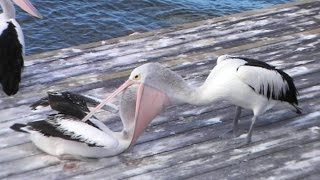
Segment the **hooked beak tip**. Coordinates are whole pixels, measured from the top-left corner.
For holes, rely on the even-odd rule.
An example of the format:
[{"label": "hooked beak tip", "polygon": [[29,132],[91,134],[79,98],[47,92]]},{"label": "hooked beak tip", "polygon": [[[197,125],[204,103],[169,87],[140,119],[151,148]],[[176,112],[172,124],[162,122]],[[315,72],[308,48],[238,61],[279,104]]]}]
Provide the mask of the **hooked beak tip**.
[{"label": "hooked beak tip", "polygon": [[40,14],[36,16],[37,18],[42,19],[43,19],[43,16]]},{"label": "hooked beak tip", "polygon": [[22,9],[28,13],[29,14],[40,19],[44,18],[43,17],[39,11],[35,8],[29,0],[14,0],[12,1]]}]

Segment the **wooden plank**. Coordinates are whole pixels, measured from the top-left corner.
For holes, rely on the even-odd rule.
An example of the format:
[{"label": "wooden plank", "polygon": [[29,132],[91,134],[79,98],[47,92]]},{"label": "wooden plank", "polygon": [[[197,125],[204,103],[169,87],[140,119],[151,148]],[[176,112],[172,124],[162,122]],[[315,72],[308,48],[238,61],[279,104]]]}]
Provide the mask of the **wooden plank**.
[{"label": "wooden plank", "polygon": [[[203,115],[201,114],[195,117],[189,117],[192,119],[185,118],[184,123],[190,124],[188,123],[194,124],[194,128],[190,127],[193,132],[176,132],[176,129],[180,129],[179,127],[180,123],[174,124],[163,125],[159,127],[155,128],[155,131],[149,133],[155,134],[157,130],[162,129],[170,135],[165,138],[161,138],[161,136],[147,144],[141,143],[135,146],[135,148],[126,154],[120,156],[126,157],[124,161],[135,161],[141,158],[145,159],[147,157],[156,155],[184,147],[188,147],[190,144],[199,143],[206,141],[205,137],[200,139],[196,137],[203,137],[204,135],[209,138],[208,140],[219,138],[219,134],[224,134],[231,129],[231,119],[228,118],[229,122],[222,127],[218,124],[211,124],[209,123],[207,128],[202,128],[196,129],[196,124],[202,121],[205,125],[206,121],[218,115],[206,114]],[[283,122],[284,119],[288,119],[285,121],[290,121],[290,118],[295,117],[294,113],[282,110],[278,112],[273,112],[273,115],[268,114],[262,117],[263,122],[257,122],[257,127],[270,124],[270,122],[275,123],[278,121]],[[108,158],[103,161],[99,161],[100,163],[95,162],[91,164],[90,170],[103,167],[107,167],[109,169],[104,169],[98,172],[106,174],[110,173],[110,166],[111,167],[119,172],[121,172],[129,168],[127,165],[123,170],[114,164],[113,159],[111,166],[108,162],[113,158]],[[51,172],[55,169],[58,173],[64,165],[60,164],[56,167],[48,167]],[[71,173],[83,173],[87,170],[80,168],[83,164],[79,163],[79,171],[74,171]],[[223,109],[223,111],[214,112],[217,114],[225,114],[231,111]],[[307,119],[308,115],[304,115],[306,116],[296,118],[299,120],[295,120],[291,122]],[[47,168],[39,170],[36,174],[43,172],[44,177]],[[170,156],[176,157],[180,157],[182,154],[176,155],[170,152]],[[249,123],[248,118],[244,127],[248,127]],[[269,137],[271,134],[275,135],[274,131],[269,134],[263,136]],[[290,132],[287,130],[279,130],[285,133]],[[319,104],[318,106],[312,107],[315,109],[319,108]],[[171,125],[172,126],[177,127],[170,130]],[[99,174],[95,170],[94,172],[95,175]],[[121,161],[116,164],[124,164]],[[209,135],[207,131],[211,131]],[[201,154],[201,151],[197,151],[197,152]],[[70,175],[69,171],[66,175]],[[245,117],[249,115],[246,113]],[[318,118],[320,115],[320,113],[318,113]],[[315,93],[319,93],[317,90]],[[178,145],[177,142],[181,142]],[[101,177],[104,176],[100,174]],[[225,122],[225,119],[222,120]],[[278,115],[282,114],[282,116]],[[89,165],[87,163],[84,164]],[[84,168],[88,168],[87,166]],[[132,167],[136,168],[135,166]],[[306,107],[302,106],[304,108]],[[300,125],[302,124],[298,123]]]},{"label": "wooden plank", "polygon": [[[308,64],[302,64],[299,66],[294,67],[290,69],[287,69],[287,71],[291,71],[290,75],[291,73],[294,77],[298,77],[296,75],[299,77],[315,72],[319,71],[319,67],[315,65],[317,63],[313,61],[314,62],[312,62]],[[0,131],[0,134],[5,134],[7,135],[3,138],[0,137],[0,142],[2,142],[2,147],[13,146],[5,142],[11,141],[10,140],[10,138],[14,137],[16,133],[11,131],[7,128],[11,122],[9,121],[9,122],[4,124],[3,129],[2,127]],[[34,118],[43,119],[45,118],[47,113],[45,113],[42,111],[35,115],[29,109],[29,112],[31,116],[26,116],[26,112],[24,115],[25,115],[24,119],[16,119],[14,122],[16,123],[21,122],[32,121],[36,119]],[[27,142],[26,140],[25,140],[21,142],[20,141],[16,141],[13,143],[17,143],[19,144]],[[303,81],[298,81],[300,82],[296,82],[297,87],[299,88],[301,82],[305,82]],[[10,114],[8,115],[7,116],[11,118],[15,116]],[[26,109],[22,109],[22,112],[28,111]],[[18,114],[18,118],[20,115],[21,114]],[[312,71],[313,68],[317,68],[313,70]],[[1,123],[0,122],[0,127],[1,127]],[[302,66],[301,67],[301,68],[298,67]],[[199,76],[199,74],[196,75]]]},{"label": "wooden plank", "polygon": [[[134,179],[161,179],[184,178],[198,179],[215,177],[221,179],[270,179],[275,178],[282,179],[307,177],[316,178],[320,165],[318,154],[320,133],[319,128],[320,107],[319,60],[320,33],[318,17],[320,6],[320,0],[307,0],[278,6],[262,10],[256,10],[225,17],[187,24],[176,27],[69,48],[32,56],[33,60],[28,60],[20,93],[13,98],[4,97],[0,101],[0,154],[1,178],[12,179],[38,178],[45,179],[83,179],[87,178]],[[33,113],[29,110],[28,105],[43,96],[48,89],[55,90],[67,89],[100,97],[116,88],[126,79],[131,69],[146,62],[159,62],[176,71],[192,84],[199,85],[206,77],[214,65],[217,55],[231,53],[251,56],[277,66],[292,75],[300,92],[299,100],[305,113],[300,116],[285,109],[275,109],[264,114],[256,124],[254,135],[254,143],[243,147],[244,135],[238,138],[231,138],[232,113],[235,109],[226,102],[204,107],[185,105],[170,108],[153,122],[134,147],[121,155],[90,162],[77,162],[61,161],[38,150],[25,135],[11,131],[8,127],[13,123],[26,122],[44,118],[49,111],[45,110]],[[245,110],[241,117],[240,129],[242,134],[246,132],[250,123],[251,112]],[[107,124],[114,129],[120,129],[119,118],[113,115]],[[295,163],[298,169],[292,168]]]},{"label": "wooden plank", "polygon": [[[282,149],[280,149],[255,157],[253,162],[246,158],[243,162],[235,163],[227,168],[223,168],[207,173],[192,177],[191,179],[212,179],[213,177],[219,179],[227,178],[230,179],[274,179],[296,179],[303,178],[305,175],[310,174],[311,169],[314,171],[319,170],[319,151],[315,150],[320,147],[319,138],[318,140],[304,141],[298,144],[285,145]],[[291,154],[291,157],[286,156],[283,154]],[[307,156],[310,154],[314,155],[313,157]],[[313,165],[313,168],[310,168],[310,165]],[[292,170],[296,170],[294,171],[291,173]]]},{"label": "wooden plank", "polygon": [[[244,160],[249,162],[251,160],[244,154],[240,155],[234,153],[231,157],[228,153],[224,151],[220,154],[217,150],[217,146],[220,146],[221,142],[218,143],[214,144],[216,146],[207,149],[213,154],[211,155],[207,155],[203,158],[198,158],[197,155],[205,150],[203,149],[196,151],[185,153],[187,152],[182,153],[189,157],[192,156],[196,156],[195,160],[191,161],[181,161],[178,157],[182,157],[182,154],[177,155],[172,153],[170,153],[172,160],[176,164],[169,164],[170,160],[167,160],[168,168],[157,171],[153,171],[149,173],[143,173],[135,179],[152,177],[162,179],[166,179],[170,176],[176,178],[183,178],[187,177],[191,175],[200,174],[207,171],[212,168],[215,169],[219,169],[222,167],[229,167],[230,164],[238,164],[233,162],[229,164],[225,162],[229,159],[233,160],[241,157],[245,159]],[[254,153],[260,152],[260,150],[271,151],[270,146],[277,148],[281,145],[286,148],[287,146],[288,140],[282,138],[295,138],[298,136],[291,136],[294,134],[302,135],[304,133],[299,133],[294,130],[291,131],[292,133],[286,128],[276,129],[275,131],[274,125],[270,132],[267,136],[262,138],[262,146],[258,140],[258,144],[249,146],[250,151],[246,150],[246,148],[242,149],[244,147],[232,147],[232,143],[227,143],[228,148],[224,147],[223,150],[227,150],[230,148],[232,152],[238,152],[240,148],[241,151],[249,153],[254,156]],[[289,132],[288,136],[281,137],[277,137],[279,132],[281,132],[285,134]],[[89,176],[85,175],[84,177],[98,177],[97,171]],[[314,138],[314,134],[309,130],[305,130],[306,133],[309,133],[311,138]],[[299,141],[293,140],[289,142],[291,142],[293,146],[299,144]],[[312,121],[318,125],[319,123],[315,121]],[[307,141],[301,137],[303,142]],[[260,136],[264,134],[260,134],[256,136]],[[261,146],[266,148],[258,148]],[[317,135],[317,140],[319,138]],[[286,143],[282,144],[280,142]],[[103,173],[102,171],[99,173]]]},{"label": "wooden plank", "polygon": [[[113,74],[111,73],[97,77],[94,73],[94,78],[87,74],[80,78],[79,77],[75,78],[69,77],[67,82],[62,82],[60,87],[58,83],[50,90],[69,89],[73,89],[78,87],[81,88],[79,91],[85,87],[88,88],[100,88],[105,86],[106,81],[115,78],[124,77],[128,75],[130,71],[126,71],[122,72]],[[220,52],[208,53],[203,54],[201,53],[194,56],[188,56],[188,58],[184,58],[182,57],[177,59],[173,59],[167,64],[172,67],[178,64],[182,64],[188,62],[199,62],[205,60],[214,58],[216,53],[222,53],[220,50]],[[31,96],[35,102],[37,96],[33,90],[31,89],[36,88],[40,90],[36,93],[44,95],[48,89],[44,84],[39,86],[32,86],[28,88],[32,94],[29,94],[22,90],[21,89],[21,93],[23,93],[23,97],[19,97],[19,95],[16,97],[26,99]],[[315,31],[309,31],[305,32],[305,35],[309,35],[311,33],[311,37],[307,37],[299,33],[294,36],[289,37],[298,42],[300,41],[296,39],[298,35],[301,42],[305,39],[319,39],[317,35],[312,33],[318,33],[319,29]],[[11,104],[12,99],[4,99],[2,104],[7,106]],[[250,46],[245,45],[247,49],[254,47],[258,47],[263,44],[257,44],[255,43]],[[286,39],[277,38],[272,40],[280,42]],[[239,49],[246,50],[240,47],[235,47],[237,48],[232,48],[231,52]],[[312,46],[313,44],[317,45],[318,41],[310,43]],[[266,44],[266,41],[260,41],[265,44]],[[276,43],[271,40],[271,44]],[[90,86],[94,82],[94,87]],[[21,102],[25,104],[26,100]],[[290,44],[282,44],[285,45],[291,45]]]},{"label": "wooden plank", "polygon": [[[274,28],[281,23],[288,23],[288,22],[282,20],[274,19],[264,19],[260,21],[266,22],[261,26],[262,23],[251,21],[245,23],[241,22],[243,26],[238,26],[232,27],[228,26],[221,29],[221,27],[216,30],[214,29],[209,32],[210,36],[206,33],[187,35],[182,32],[179,37],[164,37],[160,36],[157,40],[152,39],[149,43],[141,41],[131,42],[129,46],[120,46],[120,48],[115,47],[109,48],[107,50],[95,52],[87,53],[82,53],[77,56],[69,58],[64,58],[58,61],[53,61],[51,62],[56,63],[49,67],[48,64],[42,63],[40,67],[35,70],[37,71],[29,71],[30,73],[38,75],[42,72],[47,73],[49,68],[56,70],[57,64],[66,62],[68,64],[63,67],[72,67],[83,64],[84,65],[88,64],[88,60],[101,61],[101,58],[114,58],[119,56],[117,52],[121,52],[121,56],[125,56],[132,55],[143,57],[145,57],[140,54],[145,50],[149,52],[160,49],[171,52],[170,48],[169,50],[163,49],[162,45],[176,49],[182,49],[186,44],[190,43],[194,44],[207,45],[203,43],[209,43],[207,46],[209,45],[218,49],[223,49],[228,48],[215,44],[214,42],[218,41],[220,44],[224,42],[220,40],[228,41],[233,40],[229,38],[242,37],[241,39],[237,38],[237,43],[247,43],[242,41],[249,40],[253,42],[254,38],[249,38],[250,36],[254,36],[257,32],[263,33],[265,39],[269,36],[278,36],[276,31],[284,33],[290,33],[289,27],[291,27],[291,31],[299,31],[299,28],[304,29],[308,27],[299,27],[299,23],[296,19],[296,17],[289,17],[293,20],[289,24],[294,24],[294,26],[288,26],[286,31],[280,28]],[[303,18],[300,23],[304,24],[306,22],[317,25],[313,20],[307,21]],[[258,29],[250,27],[250,23],[259,27]],[[234,30],[227,34],[223,33],[231,30],[229,29]],[[177,45],[181,44],[185,45],[181,48]],[[27,78],[30,75],[27,70],[26,74]],[[230,42],[230,46],[232,44],[234,46],[234,42]],[[267,34],[262,32],[271,32]],[[34,63],[33,66],[38,67]],[[197,41],[202,42],[197,44]],[[215,37],[218,40],[214,40]],[[204,34],[207,36],[202,36]]]},{"label": "wooden plank", "polygon": [[[143,33],[137,33],[129,36],[116,38],[105,41],[91,43],[64,49],[63,51],[69,51],[73,52],[72,49],[89,49],[93,48],[98,47],[105,44],[117,44],[126,41],[150,36],[151,37],[158,35],[165,34],[163,33],[177,32],[184,29],[192,28],[208,24],[212,24],[216,23],[220,21],[232,21],[250,18],[257,16],[266,16],[274,14],[277,12],[284,12],[292,10],[298,10],[300,5],[309,5],[317,7],[315,4],[319,2],[319,0],[302,0],[298,1],[281,5],[277,5],[269,8],[253,10],[235,14],[228,16],[220,17],[212,19],[195,22],[186,24],[178,25],[176,27],[172,27]],[[57,49],[56,51],[52,51],[27,57],[27,61],[30,60],[34,61],[52,57],[62,51]]]},{"label": "wooden plank", "polygon": [[[129,51],[131,55],[132,53],[132,49],[136,49],[137,52],[141,53],[141,49],[146,49],[146,47],[158,47],[162,45],[161,41],[165,41],[167,46],[173,46],[167,43],[177,43],[181,42],[181,37],[186,35],[182,32],[180,36],[177,37],[179,38],[174,38],[170,36],[171,41],[162,36],[159,36],[160,39],[154,40],[154,38],[152,38],[151,44],[149,44],[145,45],[145,42],[140,40],[141,41],[133,42],[129,42],[130,46],[129,47],[121,45],[126,49],[120,50],[122,49],[116,49],[113,45],[109,48],[107,49],[111,52],[105,51],[104,51],[102,55],[100,50],[96,55],[95,53],[97,52],[93,52],[90,49],[91,55],[91,56],[86,53],[77,53],[75,54],[79,56],[74,56],[73,54],[69,55],[72,58],[67,58],[68,62],[67,68],[69,66],[73,66],[77,65],[72,63],[71,59],[75,59],[77,64],[81,62],[85,63],[88,60],[81,61],[81,56],[85,56],[87,60],[89,58],[92,60],[92,56],[94,55],[100,57],[103,55],[108,57],[108,54],[115,54],[114,51],[117,52],[121,52],[122,55],[127,55],[126,51]],[[276,23],[287,23],[285,19],[287,19],[279,17],[281,18],[273,20],[267,19],[261,19],[264,23],[255,22],[254,20],[252,21],[248,21],[252,24],[264,29],[268,27],[266,23],[268,23],[274,26],[279,25]],[[241,22],[243,26],[236,26],[236,28],[233,28],[233,31],[241,31],[241,27],[242,28],[254,30],[254,27],[251,27],[249,22],[249,29],[248,27],[248,22]],[[217,36],[221,36],[221,32],[226,32],[226,29],[230,29],[230,25],[228,25],[223,28],[217,26],[218,30],[213,30],[213,33],[219,35]],[[47,63],[42,63],[43,68],[37,68],[37,71],[31,73],[35,74],[39,74],[39,69],[41,72],[41,70],[46,73],[48,67]],[[290,17],[286,17],[292,19],[292,23],[289,24],[293,24],[295,29],[298,29],[295,27],[300,25],[297,21],[297,17],[291,17],[292,15]],[[194,40],[193,36],[189,36],[183,38],[188,40]],[[311,20],[307,21],[304,19],[302,19],[302,23],[307,23],[305,22],[311,23],[311,22],[315,23]],[[201,36],[203,34],[207,34],[195,31],[198,33],[197,36]],[[232,37],[237,36],[241,36],[234,33]],[[197,40],[206,38],[208,37],[204,37],[200,38],[196,38],[199,39]],[[68,57],[68,55],[64,53],[63,57],[64,56]],[[60,61],[51,61],[53,62],[60,63]],[[295,15],[295,14],[299,15],[299,13],[294,13],[296,14],[291,13],[291,14]],[[56,64],[51,67],[56,68]],[[251,35],[254,33],[248,33],[247,34]],[[279,29],[277,28],[272,28],[271,26],[271,29]],[[99,58],[95,57],[95,59],[99,60]],[[274,32],[270,34],[276,34]],[[230,33],[226,35],[230,36]],[[135,47],[136,44],[139,47]],[[265,26],[260,26],[263,24]],[[285,32],[287,31],[283,31],[281,32]],[[25,73],[28,74],[28,72]]]}]

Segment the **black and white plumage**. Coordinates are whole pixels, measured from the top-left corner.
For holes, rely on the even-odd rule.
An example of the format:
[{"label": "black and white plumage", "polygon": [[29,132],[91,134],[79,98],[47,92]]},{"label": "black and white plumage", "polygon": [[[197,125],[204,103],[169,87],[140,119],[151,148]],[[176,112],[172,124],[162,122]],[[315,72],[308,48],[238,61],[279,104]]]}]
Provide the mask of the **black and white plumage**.
[{"label": "black and white plumage", "polygon": [[105,138],[105,133],[89,120],[85,124],[71,116],[63,114],[49,114],[46,120],[30,122],[26,124],[15,124],[10,128],[17,131],[29,133],[36,133],[40,134],[49,138],[60,138],[65,140],[77,142],[88,145],[90,147],[102,147],[109,148],[109,144],[114,144],[113,140],[109,138]]},{"label": "black and white plumage", "polygon": [[[64,92],[48,92],[48,96],[32,104],[30,107],[35,110],[41,106],[46,106],[50,105],[52,109],[59,112],[58,114],[52,114],[48,115],[47,119],[38,121],[30,122],[26,124],[13,124],[10,128],[16,131],[34,134],[39,138],[40,137],[50,139],[62,139],[68,141],[76,142],[89,147],[94,147],[111,148],[117,145],[117,142],[112,138],[106,138],[106,133],[102,130],[105,128],[100,128],[103,124],[96,119],[92,119],[88,120],[84,123],[80,121],[90,110],[89,108],[94,107],[100,103],[100,101],[92,97],[86,96],[71,92],[66,91]],[[115,113],[119,111],[116,106],[109,105],[104,108]],[[50,148],[44,148],[44,151],[50,151]],[[45,146],[40,145],[40,149]]]},{"label": "black and white plumage", "polygon": [[[100,100],[93,97],[89,96],[82,95],[68,91],[63,91],[65,92],[48,92],[48,96],[43,98],[29,106],[33,109],[31,110],[35,110],[38,108],[42,106],[46,106],[50,105],[51,109],[52,109],[61,113],[64,114],[76,117],[76,118],[81,119],[90,111],[90,108],[92,108],[96,106],[100,103]],[[118,112],[118,108],[112,104],[108,104],[108,106],[104,106],[104,111],[109,111],[113,113],[117,113]]]},{"label": "black and white plumage", "polygon": [[[139,129],[147,127],[141,127],[139,120],[135,115],[136,113],[136,89],[133,91],[126,91],[122,96],[120,108],[120,115],[123,125],[123,129],[119,132],[115,132],[111,130],[103,123],[96,118],[91,118],[84,122],[79,120],[85,116],[92,105],[93,108],[96,104],[102,103],[100,101],[88,96],[83,96],[75,93],[67,92],[62,92],[48,93],[48,97],[42,99],[31,105],[31,109],[36,109],[40,106],[46,106],[50,105],[51,108],[61,112],[57,114],[51,114],[44,120],[36,121],[23,124],[17,123],[12,125],[10,128],[16,131],[21,132],[28,133],[31,140],[38,148],[47,153],[62,158],[74,159],[93,158],[98,158],[112,156],[119,154],[126,150],[133,142],[132,142],[135,137],[135,131],[138,127]],[[118,112],[118,108],[111,104],[109,104],[105,109],[113,112]]]},{"label": "black and white plumage", "polygon": [[300,113],[300,109],[297,107],[298,103],[297,96],[298,92],[291,77],[283,71],[275,68],[275,67],[268,64],[264,62],[252,59],[240,57],[232,56],[220,56],[220,62],[227,59],[235,59],[241,61],[245,61],[245,63],[237,68],[237,74],[243,82],[247,83],[249,87],[257,93],[264,96],[269,99],[282,101],[287,102],[296,108],[296,112]]},{"label": "black and white plumage", "polygon": [[[141,83],[153,88],[157,89],[168,96],[171,104],[189,103],[195,105],[205,105],[221,101],[227,101],[236,106],[236,115],[233,122],[235,135],[237,134],[238,126],[238,120],[240,116],[242,107],[253,111],[253,116],[250,128],[247,137],[247,143],[250,143],[254,124],[258,116],[277,105],[281,105],[290,109],[297,113],[301,113],[297,99],[297,90],[291,77],[284,72],[272,66],[260,61],[246,58],[227,55],[223,55],[217,58],[217,64],[213,69],[203,84],[199,87],[193,87],[183,80],[181,76],[167,68],[164,67],[157,63],[148,63],[141,66],[132,71],[129,79],[136,83]],[[140,77],[137,79],[134,77]]]},{"label": "black and white plumage", "polygon": [[8,24],[7,28],[4,30],[0,36],[0,81],[4,92],[8,95],[14,95],[18,91],[21,78],[21,72],[23,68],[24,63],[23,60],[23,53],[22,51],[23,47],[21,43],[19,41],[17,37],[17,32],[15,28],[16,26],[11,22],[6,23]]},{"label": "black and white plumage", "polygon": [[[236,106],[236,111],[233,123],[234,127],[233,128],[235,136],[237,134],[238,126],[238,120],[240,116],[242,108],[253,110],[253,116],[247,138],[247,143],[250,143],[253,130],[254,124],[258,117],[266,111],[279,104],[289,108],[299,114],[301,114],[301,110],[298,106],[298,102],[297,98],[298,92],[291,77],[283,71],[276,68],[264,62],[248,58],[228,55],[223,55],[217,58],[217,64],[210,74],[206,82],[203,86],[209,86],[209,82],[213,86],[219,86],[225,88],[216,88],[212,92],[217,91],[215,92],[221,95],[216,96],[223,100],[227,100]],[[230,88],[227,91],[226,88]]]},{"label": "black and white plumage", "polygon": [[16,94],[19,88],[19,84],[21,80],[21,74],[23,69],[24,63],[23,58],[25,50],[24,49],[25,46],[23,33],[21,27],[15,19],[15,9],[12,2],[14,2],[18,5],[24,10],[34,16],[41,18],[40,14],[32,5],[28,0],[0,0],[0,4],[3,11],[0,15],[0,81],[3,90],[8,96]]}]

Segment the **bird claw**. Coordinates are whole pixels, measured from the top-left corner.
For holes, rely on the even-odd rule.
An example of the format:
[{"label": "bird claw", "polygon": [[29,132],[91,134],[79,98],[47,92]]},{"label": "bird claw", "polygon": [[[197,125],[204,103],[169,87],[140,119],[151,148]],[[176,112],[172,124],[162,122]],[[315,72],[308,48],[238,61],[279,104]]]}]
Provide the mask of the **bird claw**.
[{"label": "bird claw", "polygon": [[238,130],[235,130],[234,128],[233,133],[233,137],[235,138],[239,136]]}]

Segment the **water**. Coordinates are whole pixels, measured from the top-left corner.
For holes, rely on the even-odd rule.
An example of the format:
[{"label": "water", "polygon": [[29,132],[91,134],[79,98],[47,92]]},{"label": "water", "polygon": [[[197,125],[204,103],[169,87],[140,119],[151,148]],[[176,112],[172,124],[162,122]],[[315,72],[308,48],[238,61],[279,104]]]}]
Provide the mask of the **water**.
[{"label": "water", "polygon": [[31,0],[44,17],[40,20],[29,16],[18,8],[18,19],[24,31],[26,43],[26,54],[33,54],[66,47],[103,40],[126,35],[136,32],[143,32],[155,29],[173,26],[177,24],[191,22],[221,16],[227,15],[248,10],[268,7],[273,5],[293,1],[291,0],[67,0]]}]

